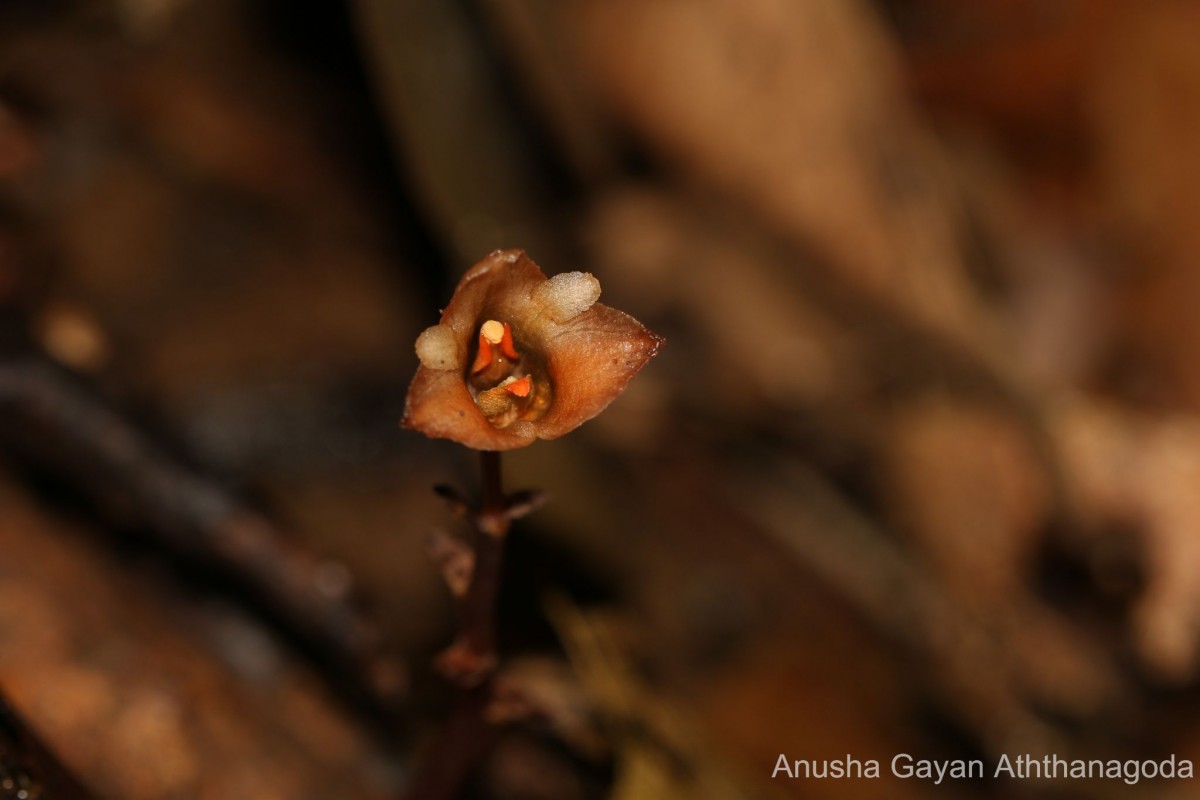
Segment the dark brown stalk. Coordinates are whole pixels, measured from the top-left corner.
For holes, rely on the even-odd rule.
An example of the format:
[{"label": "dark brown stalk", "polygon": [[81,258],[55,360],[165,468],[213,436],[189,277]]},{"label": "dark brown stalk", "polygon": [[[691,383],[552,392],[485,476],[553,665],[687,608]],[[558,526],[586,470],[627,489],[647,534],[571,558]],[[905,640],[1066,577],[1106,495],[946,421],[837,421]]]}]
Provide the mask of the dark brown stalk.
[{"label": "dark brown stalk", "polygon": [[452,800],[460,795],[463,787],[493,746],[498,735],[498,727],[487,719],[487,710],[492,694],[492,679],[497,663],[496,645],[497,609],[502,574],[504,546],[512,521],[540,504],[540,495],[524,493],[508,496],[503,491],[500,452],[481,451],[482,493],[478,506],[470,511],[476,534],[473,571],[462,602],[458,634],[454,642],[438,659],[438,666],[444,675],[464,689],[458,705],[438,737],[431,746],[407,793],[408,800]]},{"label": "dark brown stalk", "polygon": [[506,498],[503,492],[500,452],[482,451],[481,456],[483,495],[476,519],[477,535],[474,575],[465,600],[462,624],[462,638],[467,648],[486,670],[495,665],[495,640],[497,605],[499,593],[505,539],[511,524]]},{"label": "dark brown stalk", "polygon": [[460,796],[469,779],[477,772],[479,765],[491,750],[499,734],[498,726],[488,721],[485,713],[491,697],[491,682],[487,681],[481,685],[463,691],[451,716],[426,752],[404,796],[409,800],[453,800]]}]

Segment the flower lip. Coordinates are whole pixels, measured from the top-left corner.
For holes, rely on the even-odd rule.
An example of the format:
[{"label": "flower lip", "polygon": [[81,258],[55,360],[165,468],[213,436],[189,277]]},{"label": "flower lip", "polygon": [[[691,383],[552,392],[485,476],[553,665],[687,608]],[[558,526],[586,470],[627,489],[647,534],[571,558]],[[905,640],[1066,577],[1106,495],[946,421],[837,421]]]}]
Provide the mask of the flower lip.
[{"label": "flower lip", "polygon": [[556,439],[599,413],[626,388],[629,381],[659,350],[664,341],[631,317],[597,302],[600,284],[591,274],[576,272],[547,277],[522,250],[493,251],[463,276],[438,323],[418,336],[416,350],[421,363],[408,391],[403,426],[436,438],[449,438],[479,450],[504,450],[525,446],[539,438]]}]

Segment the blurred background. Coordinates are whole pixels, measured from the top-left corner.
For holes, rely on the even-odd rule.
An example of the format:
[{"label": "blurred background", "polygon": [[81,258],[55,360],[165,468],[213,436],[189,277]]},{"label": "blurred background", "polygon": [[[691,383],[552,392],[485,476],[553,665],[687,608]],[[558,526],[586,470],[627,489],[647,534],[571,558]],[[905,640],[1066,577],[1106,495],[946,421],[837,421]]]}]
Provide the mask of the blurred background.
[{"label": "blurred background", "polygon": [[[432,529],[458,530],[430,485],[477,491],[473,453],[398,429],[418,331],[434,322],[462,272],[495,247],[523,247],[550,273],[582,268],[600,277],[605,299],[668,338],[668,345],[607,412],[568,437],[507,456],[509,486],[540,486],[554,499],[514,530],[502,611],[503,680],[540,714],[510,726],[469,789],[479,798],[1192,797],[1189,783],[770,781],[776,759],[926,757],[1200,758],[1200,49],[1200,7],[1178,0],[1114,4],[1091,0],[693,0],[372,0],[303,4],[272,0],[7,0],[0,14],[0,688],[19,717],[88,786],[107,798],[394,798],[454,699],[428,662],[454,635],[454,608],[424,545]],[[26,769],[20,735],[2,728],[0,771]]]}]

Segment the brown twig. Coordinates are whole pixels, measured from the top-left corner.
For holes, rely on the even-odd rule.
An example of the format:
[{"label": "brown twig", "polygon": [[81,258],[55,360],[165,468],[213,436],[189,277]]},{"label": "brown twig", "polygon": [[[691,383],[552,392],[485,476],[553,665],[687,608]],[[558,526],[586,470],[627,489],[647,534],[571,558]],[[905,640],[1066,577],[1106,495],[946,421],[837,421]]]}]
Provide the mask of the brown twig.
[{"label": "brown twig", "polygon": [[172,555],[214,570],[261,606],[281,628],[299,640],[338,680],[339,688],[377,721],[393,727],[406,683],[402,661],[390,653],[379,631],[360,609],[357,597],[338,581],[329,581],[330,565],[300,547],[271,520],[248,505],[211,476],[186,463],[111,404],[87,380],[66,370],[35,351],[29,350],[0,359],[0,446],[26,463],[46,471],[91,502],[111,523],[137,525],[156,545]]}]

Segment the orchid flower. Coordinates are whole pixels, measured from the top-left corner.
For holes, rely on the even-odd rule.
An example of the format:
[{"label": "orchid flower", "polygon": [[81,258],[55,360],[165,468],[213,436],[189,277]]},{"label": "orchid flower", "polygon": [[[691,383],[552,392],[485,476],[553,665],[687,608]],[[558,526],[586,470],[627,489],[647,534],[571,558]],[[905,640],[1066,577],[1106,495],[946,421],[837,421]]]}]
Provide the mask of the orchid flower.
[{"label": "orchid flower", "polygon": [[599,303],[600,282],[588,272],[567,272],[548,278],[522,249],[494,251],[466,272],[437,324],[422,332],[415,343],[420,365],[410,387],[402,425],[435,438],[448,438],[478,450],[499,451],[527,446],[537,439],[553,439],[569,432],[606,409],[665,342],[629,315]]}]

